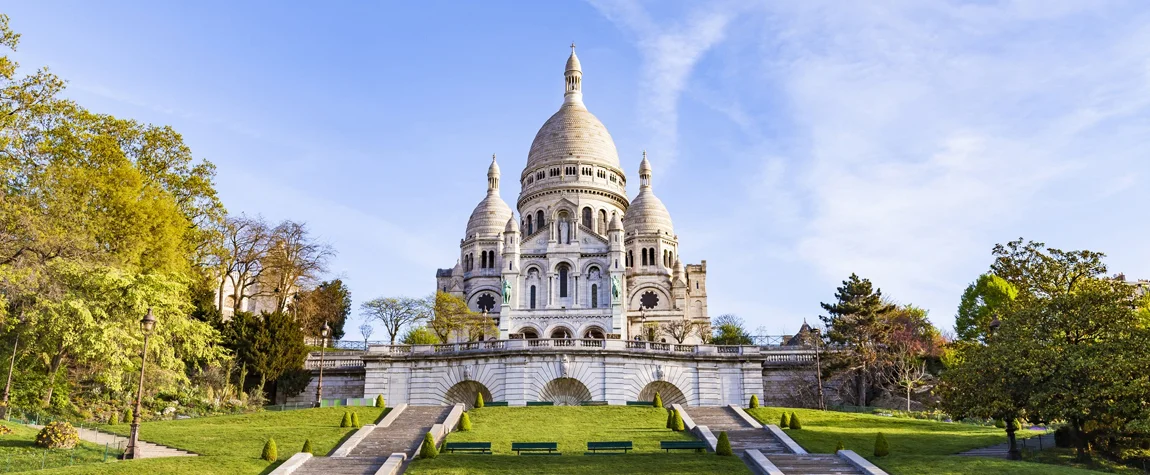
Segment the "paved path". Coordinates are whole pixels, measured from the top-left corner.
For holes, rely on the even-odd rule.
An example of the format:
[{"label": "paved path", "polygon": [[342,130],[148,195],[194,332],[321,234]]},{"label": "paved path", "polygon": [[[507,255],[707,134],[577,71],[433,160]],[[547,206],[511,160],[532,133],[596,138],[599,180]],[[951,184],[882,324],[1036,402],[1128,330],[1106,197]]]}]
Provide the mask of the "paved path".
[{"label": "paved path", "polygon": [[[98,431],[88,428],[78,428],[79,439],[99,445],[109,444],[113,447],[125,448],[128,442],[127,438],[122,436]],[[140,447],[140,458],[152,458],[186,456],[197,456],[197,454],[182,450],[141,440],[138,443]],[[44,426],[34,425],[28,426],[40,430]]]},{"label": "paved path", "polygon": [[757,449],[780,470],[787,475],[859,474],[855,468],[834,454],[793,454],[765,428],[754,428],[740,417],[730,407],[694,407],[685,409],[695,424],[706,426],[717,436],[722,431],[726,430],[733,452],[741,458],[747,449]]},{"label": "paved path", "polygon": [[392,453],[406,453],[409,460],[422,442],[426,434],[434,424],[442,422],[453,406],[409,406],[387,427],[377,427],[354,448],[347,457],[313,457],[296,470],[293,475],[373,475]]},{"label": "paved path", "polygon": [[[1009,450],[1009,442],[986,447],[978,448],[957,454],[963,456],[973,456],[999,458],[1006,458]],[[1039,436],[1023,439],[1018,439],[1016,442],[1020,449],[1025,448],[1037,450],[1055,447],[1053,432]]]}]

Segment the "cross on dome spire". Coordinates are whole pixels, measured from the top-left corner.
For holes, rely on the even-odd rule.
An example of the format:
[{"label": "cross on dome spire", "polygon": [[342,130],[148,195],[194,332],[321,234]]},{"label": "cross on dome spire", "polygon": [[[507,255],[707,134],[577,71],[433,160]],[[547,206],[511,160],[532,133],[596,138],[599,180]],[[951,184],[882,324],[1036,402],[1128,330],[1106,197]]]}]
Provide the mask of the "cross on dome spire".
[{"label": "cross on dome spire", "polygon": [[582,104],[581,79],[582,74],[580,61],[575,53],[575,42],[571,43],[571,53],[567,61],[565,71],[565,87],[564,104]]},{"label": "cross on dome spire", "polygon": [[489,167],[487,177],[488,175],[488,193],[498,193],[500,174],[500,170],[496,162],[496,156],[493,152],[491,165]]},{"label": "cross on dome spire", "polygon": [[639,167],[640,185],[640,189],[651,188],[651,182],[652,168],[648,159],[645,148],[642,153],[642,160]]}]

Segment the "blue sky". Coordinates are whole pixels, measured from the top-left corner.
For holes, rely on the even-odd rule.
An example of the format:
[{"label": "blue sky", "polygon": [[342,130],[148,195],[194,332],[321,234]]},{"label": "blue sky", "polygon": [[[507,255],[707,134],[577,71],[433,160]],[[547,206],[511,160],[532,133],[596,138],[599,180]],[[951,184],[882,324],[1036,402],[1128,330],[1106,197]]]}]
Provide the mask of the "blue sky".
[{"label": "blue sky", "polygon": [[[897,301],[926,307],[937,326],[950,329],[960,294],[990,263],[992,245],[1022,236],[1057,248],[1105,251],[1111,271],[1150,279],[1150,6],[1143,2],[980,1],[976,2],[593,2],[18,2],[3,7],[23,39],[17,58],[26,72],[45,64],[69,82],[67,94],[93,110],[176,127],[196,154],[219,168],[218,188],[229,211],[305,221],[340,252],[330,270],[349,284],[357,303],[376,296],[430,294],[435,268],[454,266],[468,214],[485,193],[487,165],[495,152],[506,175],[518,175],[536,130],[561,105],[563,64],[574,39],[584,68],[585,103],[611,130],[634,193],[640,152],[646,148],[655,168],[654,189],[672,213],[685,262],[708,261],[711,314],[735,313],[769,334],[792,333],[805,318],[814,322],[840,281],[853,272],[869,278]],[[503,180],[502,196],[512,205],[519,191],[514,180]]]}]

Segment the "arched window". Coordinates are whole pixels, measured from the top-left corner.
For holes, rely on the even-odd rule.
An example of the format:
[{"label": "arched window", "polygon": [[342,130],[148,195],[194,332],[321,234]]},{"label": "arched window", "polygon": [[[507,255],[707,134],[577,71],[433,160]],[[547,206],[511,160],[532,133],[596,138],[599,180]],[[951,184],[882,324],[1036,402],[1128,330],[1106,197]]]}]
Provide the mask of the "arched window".
[{"label": "arched window", "polygon": [[528,235],[532,234],[533,232],[533,228],[532,215],[531,217],[530,215],[526,217],[526,231]]},{"label": "arched window", "polygon": [[545,225],[544,214],[542,210],[538,210],[536,214],[536,225],[538,229],[542,230]]},{"label": "arched window", "polygon": [[591,284],[591,308],[598,308],[598,289],[597,284]]},{"label": "arched window", "polygon": [[598,230],[600,234],[606,235],[608,229],[607,218],[607,214],[605,210],[599,210],[599,223]]},{"label": "arched window", "polygon": [[487,251],[482,251],[481,254],[481,263],[480,268],[486,268],[488,264],[487,261]]},{"label": "arched window", "polygon": [[530,288],[530,294],[529,309],[536,309],[536,285],[532,285]]},{"label": "arched window", "polygon": [[628,250],[627,256],[625,264],[626,264],[626,267],[633,267],[633,263],[634,261],[633,256],[633,252],[632,250]]},{"label": "arched window", "polygon": [[584,207],[582,211],[582,225],[589,229],[593,229],[592,216],[592,210],[588,207]]},{"label": "arched window", "polygon": [[650,265],[656,265],[656,260],[655,262],[654,257],[656,254],[655,249],[653,248],[649,248],[649,257]]},{"label": "arched window", "polygon": [[561,264],[558,269],[559,271],[559,296],[564,298],[568,296],[568,279],[569,269],[566,264]]}]

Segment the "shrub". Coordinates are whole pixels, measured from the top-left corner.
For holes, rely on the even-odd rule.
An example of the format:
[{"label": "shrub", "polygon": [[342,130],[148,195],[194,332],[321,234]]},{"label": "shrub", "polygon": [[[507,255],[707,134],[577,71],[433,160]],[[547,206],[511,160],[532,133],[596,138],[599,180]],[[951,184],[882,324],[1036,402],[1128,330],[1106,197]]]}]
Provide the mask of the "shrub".
[{"label": "shrub", "polygon": [[783,412],[780,419],[779,427],[784,429],[789,427],[789,420],[788,416],[786,412]]},{"label": "shrub", "polygon": [[666,428],[673,430],[674,428],[674,424],[675,410],[670,408],[667,412],[668,416],[666,424]]},{"label": "shrub", "polygon": [[352,423],[351,414],[345,411],[343,415],[342,419],[340,423],[340,427],[343,428],[351,427]]},{"label": "shrub", "polygon": [[379,395],[378,395],[375,402],[376,406],[377,407],[381,408],[385,408],[386,407],[386,403],[384,398],[381,394]]},{"label": "shrub", "polygon": [[301,450],[302,453],[310,453],[308,454],[314,453],[310,439],[305,439],[305,441]]},{"label": "shrub", "polygon": [[358,412],[352,412],[351,415],[351,421],[352,427],[357,428],[363,427],[359,419]]},{"label": "shrub", "polygon": [[460,431],[470,431],[472,428],[472,424],[468,413],[464,412],[461,417],[460,422]]},{"label": "shrub", "polygon": [[35,441],[35,445],[43,448],[54,449],[60,448],[69,449],[75,447],[79,440],[78,431],[70,424],[66,422],[52,422],[43,428],[37,435]]},{"label": "shrub", "polygon": [[475,405],[476,408],[483,408],[484,406],[484,400],[482,394],[483,393],[477,393]]},{"label": "shrub", "polygon": [[430,459],[438,456],[438,450],[435,444],[433,435],[429,432],[426,434],[420,450],[420,458]]},{"label": "shrub", "polygon": [[13,433],[12,429],[4,425],[0,425],[0,435],[4,435]]},{"label": "shrub", "polygon": [[278,454],[276,444],[273,438],[269,438],[265,445],[264,445],[261,457],[264,461],[273,462],[278,459]]},{"label": "shrub", "polygon": [[1005,421],[1001,419],[995,419],[994,425],[996,428],[1005,429],[1006,427]]},{"label": "shrub", "polygon": [[843,442],[839,440],[836,446],[835,450],[836,454],[838,451],[845,450],[845,446]]},{"label": "shrub", "polygon": [[720,456],[729,456],[733,454],[732,451],[728,436],[726,431],[721,431],[718,437],[716,448],[716,454]]},{"label": "shrub", "polygon": [[749,408],[754,409],[754,408],[758,408],[760,403],[758,398],[757,395],[752,395],[750,401]]},{"label": "shrub", "polygon": [[883,457],[889,455],[889,446],[887,441],[883,433],[879,432],[876,437],[875,443],[874,454],[877,457]]},{"label": "shrub", "polygon": [[677,432],[681,432],[685,430],[685,425],[680,413],[676,410],[674,413],[674,426],[673,430]]},{"label": "shrub", "polygon": [[125,409],[122,419],[123,423],[128,424],[132,423],[133,417],[133,413],[131,409]]},{"label": "shrub", "polygon": [[657,392],[656,391],[653,402],[654,407],[658,408],[662,408],[664,407],[663,402],[659,393]]},{"label": "shrub", "polygon": [[789,428],[796,430],[802,429],[801,423],[796,413],[792,412],[790,415]]},{"label": "shrub", "polygon": [[120,421],[119,420],[119,413],[117,412],[112,412],[110,416],[108,421],[109,425],[118,425]]},{"label": "shrub", "polygon": [[1020,420],[1015,418],[1012,422],[1011,426],[1015,432],[1019,431],[1022,429],[1022,425]]}]

